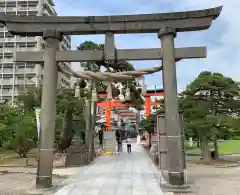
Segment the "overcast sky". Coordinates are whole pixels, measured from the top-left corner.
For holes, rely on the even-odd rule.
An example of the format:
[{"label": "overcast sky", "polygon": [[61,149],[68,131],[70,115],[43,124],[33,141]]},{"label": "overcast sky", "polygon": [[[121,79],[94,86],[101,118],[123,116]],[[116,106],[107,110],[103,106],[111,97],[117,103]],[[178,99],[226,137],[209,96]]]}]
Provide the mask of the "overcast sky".
[{"label": "overcast sky", "polygon": [[[208,55],[207,59],[183,60],[177,63],[177,69],[178,89],[183,90],[200,72],[205,70],[224,73],[222,74],[229,76],[238,81],[240,81],[240,52],[239,48],[240,42],[240,11],[240,0],[156,0],[111,0],[55,0],[56,9],[59,15],[64,16],[70,15],[75,16],[81,16],[106,15],[153,13],[180,11],[209,8],[221,5],[224,6],[222,14],[218,19],[214,21],[212,26],[209,30],[197,32],[178,33],[175,43],[176,47],[203,46],[207,46],[208,50]],[[161,46],[156,34],[135,34],[133,35],[116,35],[115,43],[117,48],[160,48]],[[90,40],[99,43],[104,43],[104,36],[100,35],[96,35],[94,36],[72,36],[72,48],[75,49],[80,44],[86,40]],[[158,88],[162,87],[162,78],[161,73],[156,73],[145,78],[149,88],[153,88],[153,85],[157,85]],[[133,63],[135,68],[152,67],[160,64],[160,61],[135,61]]]}]

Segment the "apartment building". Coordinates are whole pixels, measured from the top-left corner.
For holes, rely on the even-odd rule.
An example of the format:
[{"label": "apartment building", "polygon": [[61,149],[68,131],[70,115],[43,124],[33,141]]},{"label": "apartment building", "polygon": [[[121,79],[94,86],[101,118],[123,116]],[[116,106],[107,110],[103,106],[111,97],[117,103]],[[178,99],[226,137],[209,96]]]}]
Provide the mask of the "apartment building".
[{"label": "apartment building", "polygon": [[[41,37],[28,37],[12,36],[3,25],[0,25],[0,100],[12,100],[22,92],[26,87],[33,86],[37,86],[42,82],[43,73],[41,65],[37,65],[32,63],[14,63],[13,61],[14,53],[17,51],[40,51],[44,49],[45,43]],[[0,0],[0,12],[3,12],[9,15],[26,15],[30,16],[39,15],[57,15],[57,14],[54,8],[54,4],[52,0]],[[70,87],[70,77],[66,75],[59,73],[58,82],[58,87]],[[71,40],[70,36],[65,36],[63,40],[60,44],[59,49],[63,51],[71,49]],[[64,63],[64,66],[70,66],[70,63]]]}]

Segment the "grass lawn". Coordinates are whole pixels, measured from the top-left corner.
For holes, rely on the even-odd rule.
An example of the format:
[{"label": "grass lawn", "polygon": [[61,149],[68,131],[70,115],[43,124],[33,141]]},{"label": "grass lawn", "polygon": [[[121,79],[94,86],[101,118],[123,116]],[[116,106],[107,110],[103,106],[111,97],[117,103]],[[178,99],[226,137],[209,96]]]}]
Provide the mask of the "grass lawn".
[{"label": "grass lawn", "polygon": [[26,158],[23,158],[19,156],[19,155],[12,150],[7,150],[1,147],[0,148],[0,166],[4,165],[5,166],[19,166],[34,165],[36,164],[37,150],[38,149],[33,149],[29,151],[27,160]]},{"label": "grass lawn", "polygon": [[[20,156],[12,150],[8,150],[1,147],[0,148],[0,159],[13,158],[20,158]],[[37,149],[33,149],[28,152],[28,157],[31,158],[36,158],[37,153]]]},{"label": "grass lawn", "polygon": [[12,150],[7,150],[1,147],[0,148],[0,159],[5,158],[12,157],[13,156],[17,156],[17,154]]},{"label": "grass lawn", "polygon": [[[225,140],[227,141],[222,141],[218,142],[219,150],[220,155],[232,154],[236,153],[240,153],[240,140]],[[186,152],[190,154],[200,154],[201,152],[202,151],[198,148],[196,143],[194,143],[192,148],[189,147],[187,141],[185,143]],[[209,143],[209,147],[212,152],[213,149],[213,143]]]}]

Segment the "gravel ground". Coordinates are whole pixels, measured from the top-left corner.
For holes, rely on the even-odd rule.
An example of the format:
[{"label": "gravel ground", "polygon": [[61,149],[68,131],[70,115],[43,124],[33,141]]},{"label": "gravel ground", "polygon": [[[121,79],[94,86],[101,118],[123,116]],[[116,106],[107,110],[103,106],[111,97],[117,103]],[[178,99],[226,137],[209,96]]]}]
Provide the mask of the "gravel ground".
[{"label": "gravel ground", "polygon": [[[188,183],[191,184],[191,188],[192,192],[187,192],[183,193],[183,192],[174,193],[174,195],[186,195],[184,194],[192,195],[240,195],[240,167],[230,168],[215,168],[210,166],[198,165],[188,165]],[[164,195],[173,195],[173,193],[164,193]]]},{"label": "gravel ground", "polygon": [[194,193],[191,194],[193,195],[240,195],[240,167],[230,168],[214,168],[210,166],[198,165],[189,165],[188,168],[188,180],[193,183],[193,187]]},{"label": "gravel ground", "polygon": [[[35,174],[17,173],[10,173],[6,174],[0,174],[0,195],[26,195],[26,191],[27,192],[30,190],[35,188],[35,182],[36,176]],[[60,183],[66,178],[55,177],[54,175],[53,180],[53,185],[55,185]]]},{"label": "gravel ground", "polygon": [[[191,186],[193,192],[189,193],[184,193],[180,192],[178,193],[174,193],[174,195],[186,195],[184,194],[193,195],[240,195],[240,166],[236,167],[220,168],[199,164],[187,163],[187,178],[188,182]],[[232,161],[240,163],[240,154],[235,154],[233,155],[227,155],[220,158],[222,159]],[[187,156],[187,160],[191,162],[191,161],[195,162],[197,158],[198,162],[200,157],[196,156]],[[164,195],[172,195],[172,193],[165,192]]]}]

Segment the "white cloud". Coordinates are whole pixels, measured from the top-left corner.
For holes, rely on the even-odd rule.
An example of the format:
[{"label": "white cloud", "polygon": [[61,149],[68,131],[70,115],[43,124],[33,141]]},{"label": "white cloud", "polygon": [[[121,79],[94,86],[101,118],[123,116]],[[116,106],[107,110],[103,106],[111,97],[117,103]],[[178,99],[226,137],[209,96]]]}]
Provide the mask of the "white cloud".
[{"label": "white cloud", "polygon": [[[216,71],[220,72],[237,80],[240,80],[239,71],[240,73],[240,68],[239,64],[240,58],[240,51],[239,47],[240,43],[240,38],[239,34],[240,30],[240,26],[238,21],[240,17],[239,10],[240,4],[240,0],[210,0],[212,1],[204,0],[194,0],[196,1],[189,0],[185,0],[182,5],[182,9],[189,9],[187,10],[195,9],[199,9],[216,6],[217,5],[223,5],[223,9],[222,13],[218,19],[213,22],[212,29],[209,30],[211,35],[211,39],[219,39],[212,42],[218,42],[216,45],[208,44],[208,58],[203,62],[199,65],[203,65],[204,68],[212,71]],[[219,28],[216,32],[213,29]],[[205,37],[203,37],[203,42]],[[217,35],[222,34],[219,36]]]}]

